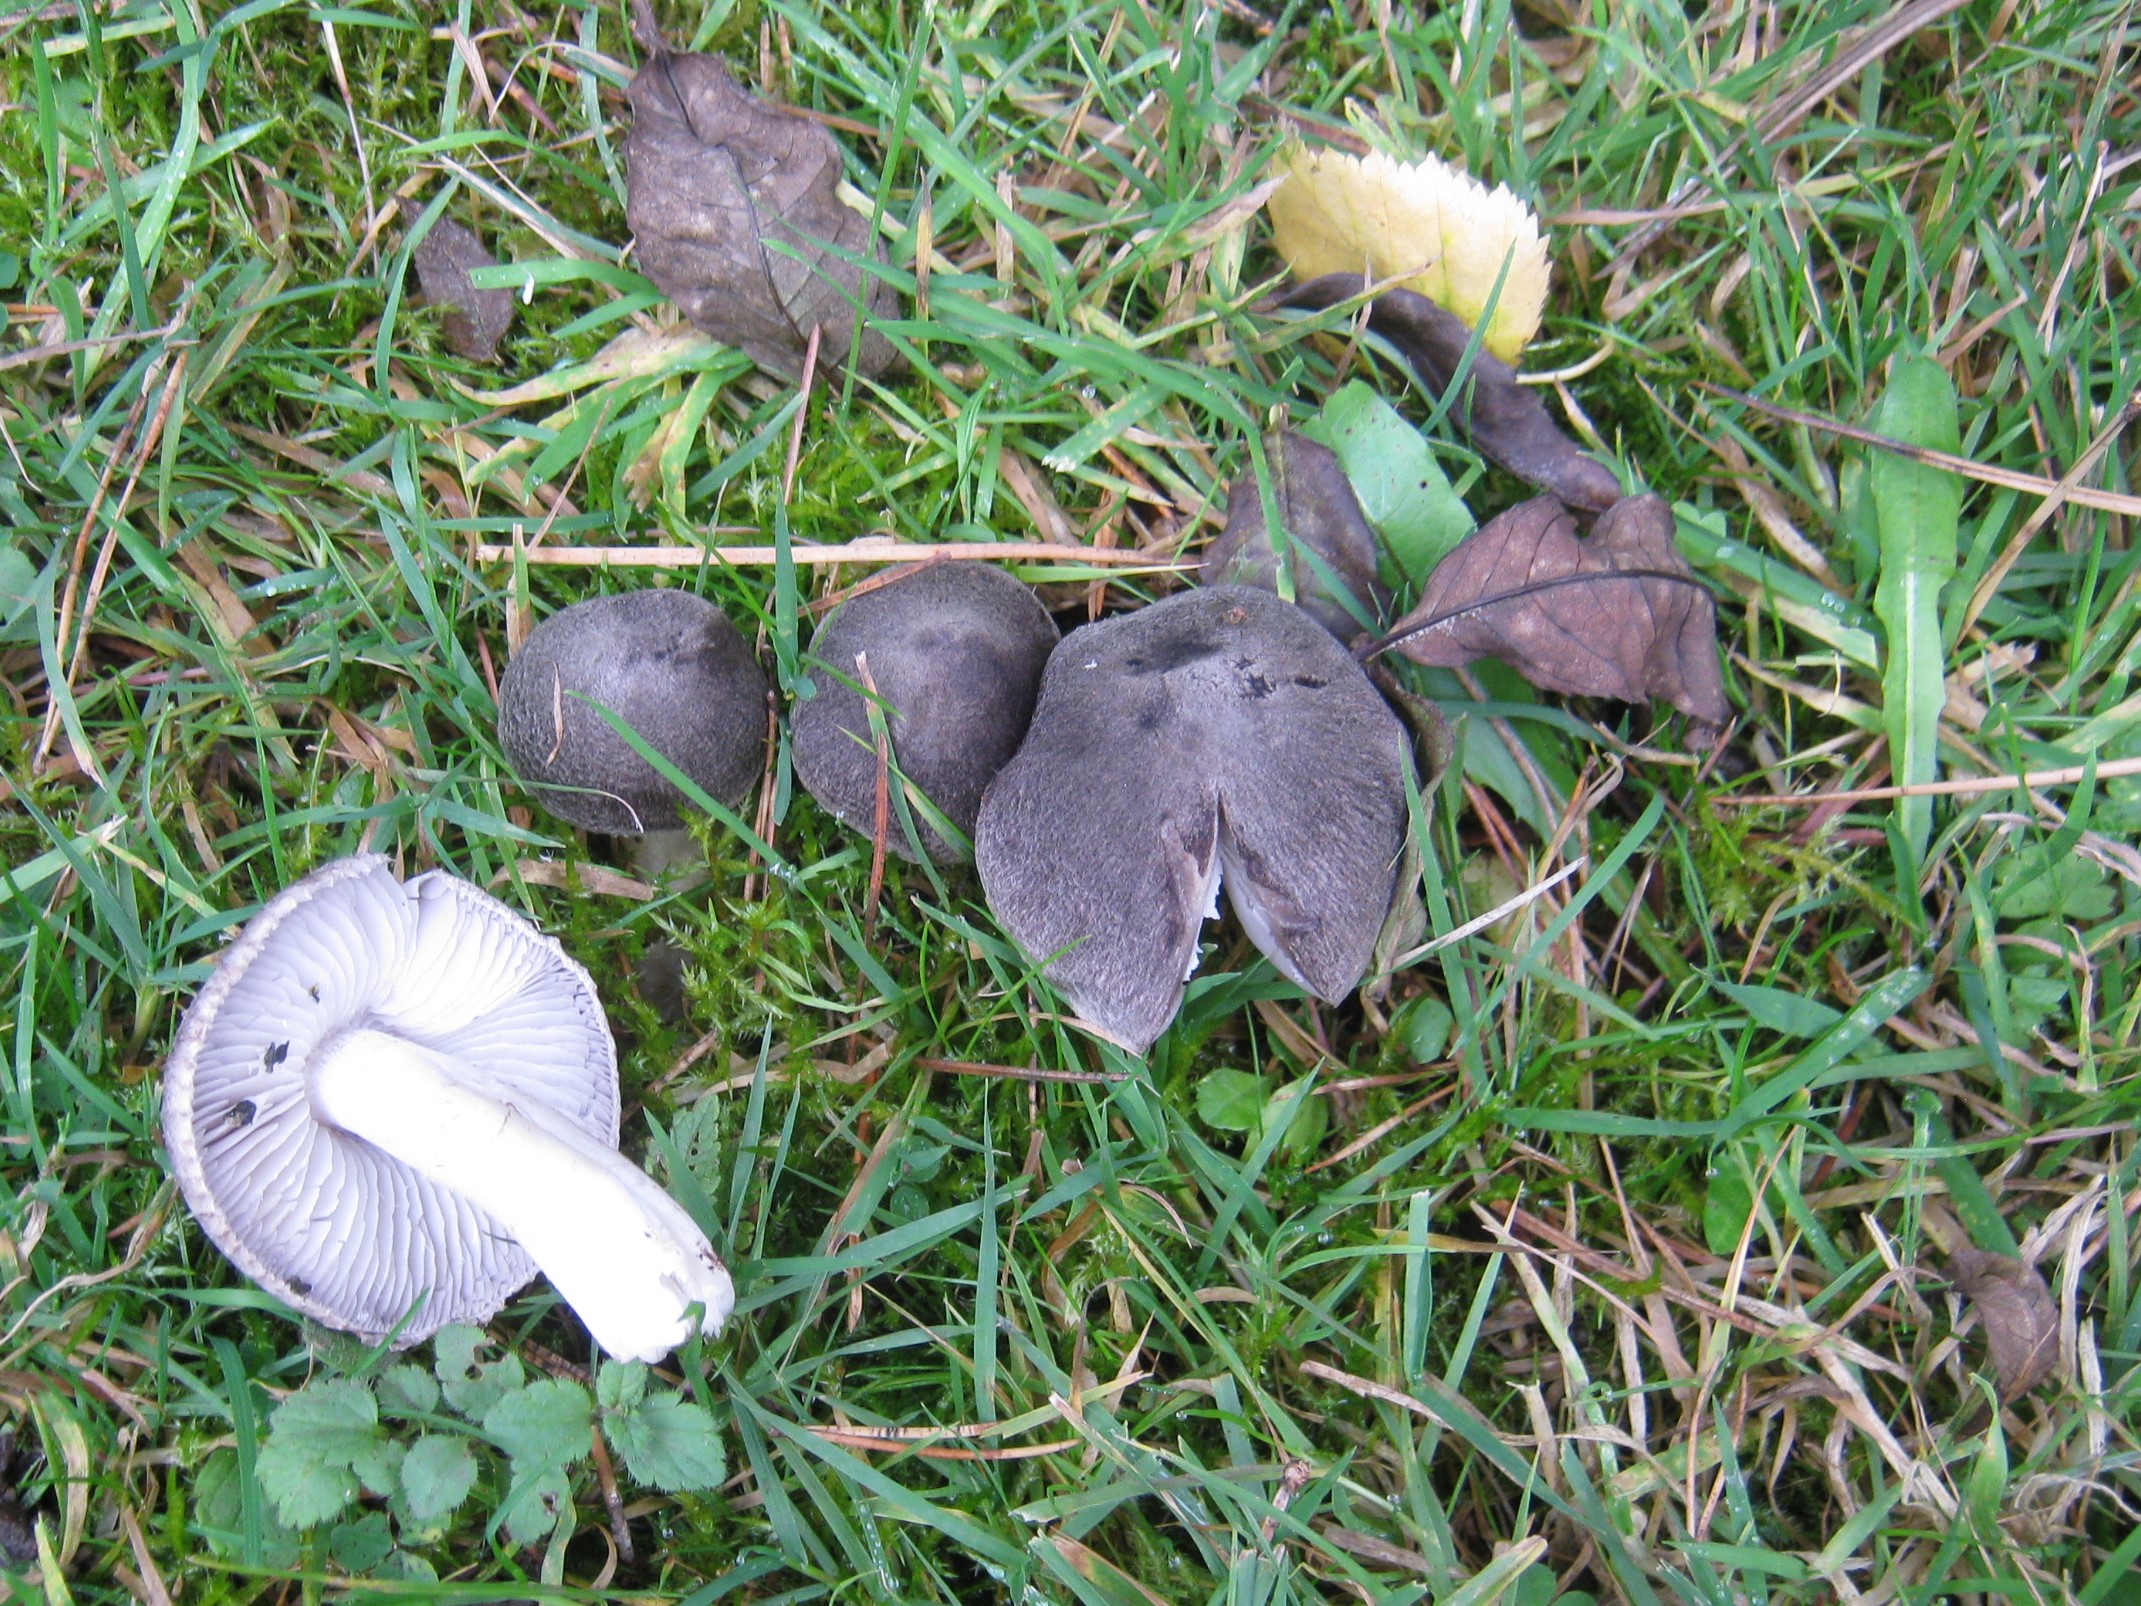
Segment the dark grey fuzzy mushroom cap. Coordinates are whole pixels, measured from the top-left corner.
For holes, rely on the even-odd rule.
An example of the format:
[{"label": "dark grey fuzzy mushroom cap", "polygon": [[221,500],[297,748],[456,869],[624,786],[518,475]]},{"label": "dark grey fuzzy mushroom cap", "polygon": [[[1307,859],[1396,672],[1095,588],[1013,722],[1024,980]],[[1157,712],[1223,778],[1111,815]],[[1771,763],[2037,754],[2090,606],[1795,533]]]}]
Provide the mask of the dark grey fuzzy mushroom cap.
[{"label": "dark grey fuzzy mushroom cap", "polygon": [[680,825],[683,799],[596,711],[606,706],[715,800],[734,806],[755,788],[763,769],[767,683],[763,669],[738,631],[717,606],[685,591],[646,589],[591,599],[565,608],[535,628],[512,659],[500,684],[499,737],[513,768],[553,814],[589,829],[630,836]]},{"label": "dark grey fuzzy mushroom cap", "polygon": [[[864,654],[885,713],[893,764],[945,817],[971,837],[984,789],[1024,739],[1049,653],[1058,631],[1031,589],[998,569],[947,560],[845,601],[820,629],[812,645],[811,675],[818,695],[796,704],[792,716],[796,772],[815,799],[850,826],[869,833],[875,814],[877,760],[856,658]],[[965,853],[917,813],[914,819],[924,852],[941,863],[963,858]],[[894,812],[886,847],[906,858],[917,857]]]},{"label": "dark grey fuzzy mushroom cap", "polygon": [[300,1313],[377,1342],[423,1302],[397,1341],[412,1344],[450,1322],[486,1322],[538,1269],[519,1243],[488,1213],[366,1142],[316,1117],[308,1090],[309,1065],[351,1028],[397,1032],[486,1073],[522,1105],[537,1103],[609,1148],[618,1143],[619,1099],[613,1044],[589,974],[525,919],[470,884],[439,870],[400,883],[385,858],[363,855],[332,862],[275,896],[219,957],[214,974],[186,1011],[163,1074],[163,1128],[173,1170],[198,1221],[223,1252],[253,1279]]},{"label": "dark grey fuzzy mushroom cap", "polygon": [[1332,1003],[1360,983],[1391,900],[1406,832],[1410,748],[1403,726],[1343,647],[1303,611],[1259,589],[1225,586],[1195,591],[1072,632],[1050,658],[1028,740],[987,791],[976,831],[976,861],[991,909],[1079,1015],[1141,1053],[1173,1019],[1222,880],[1248,935],[1286,976]]}]

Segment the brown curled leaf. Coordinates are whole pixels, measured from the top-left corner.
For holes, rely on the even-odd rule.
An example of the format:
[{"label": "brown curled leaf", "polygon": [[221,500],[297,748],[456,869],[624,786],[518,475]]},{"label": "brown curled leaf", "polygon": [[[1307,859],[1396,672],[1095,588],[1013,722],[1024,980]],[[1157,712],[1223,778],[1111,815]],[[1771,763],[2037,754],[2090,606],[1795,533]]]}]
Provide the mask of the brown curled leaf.
[{"label": "brown curled leaf", "polygon": [[2050,1373],[2057,1355],[2058,1308],[2039,1272],[2016,1258],[1965,1247],[1956,1250],[1949,1258],[1947,1273],[1975,1309],[1986,1334],[1988,1352],[2002,1401],[2011,1401],[2030,1390]]},{"label": "brown curled leaf", "polygon": [[442,333],[451,351],[470,361],[491,362],[515,318],[518,307],[512,291],[505,289],[476,289],[469,278],[472,270],[497,264],[474,231],[450,219],[439,217],[414,250],[414,263],[425,302],[443,309]]},{"label": "brown curled leaf", "polygon": [[1340,593],[1349,593],[1367,620],[1380,620],[1390,596],[1377,577],[1379,545],[1336,454],[1323,445],[1293,432],[1278,432],[1265,440],[1274,502],[1290,539],[1284,557],[1266,526],[1263,499],[1254,473],[1245,474],[1229,490],[1225,528],[1205,553],[1198,579],[1205,585],[1239,584],[1279,593],[1281,572],[1287,576],[1294,601],[1341,640],[1349,641],[1362,630],[1360,621]]},{"label": "brown curled leaf", "polygon": [[[1622,495],[1617,475],[1603,464],[1581,452],[1557,427],[1536,395],[1518,383],[1514,369],[1483,348],[1475,353],[1466,390],[1451,406],[1450,415],[1484,456],[1573,506],[1595,514],[1612,506]],[[1401,352],[1425,385],[1438,396],[1447,392],[1473,333],[1464,320],[1416,292],[1393,288],[1376,296],[1368,306],[1368,327]],[[1356,274],[1329,274],[1286,289],[1273,303],[1276,307],[1324,310],[1361,295],[1368,282]]]},{"label": "brown curled leaf", "polygon": [[1654,696],[1669,701],[1701,726],[1722,727],[1729,718],[1718,657],[1714,602],[1674,547],[1672,511],[1653,493],[1620,501],[1602,516],[1590,538],[1579,537],[1571,514],[1552,496],[1537,497],[1503,513],[1460,543],[1433,572],[1416,607],[1377,646],[1426,665],[1454,667],[1487,655],[1498,656],[1543,690],[1640,702]]},{"label": "brown curled leaf", "polygon": [[[738,86],[723,61],[709,55],[658,50],[627,87],[634,122],[626,143],[628,217],[639,267],[703,332],[742,350],[765,369],[797,378],[813,328],[820,332],[822,363],[845,365],[860,319],[888,317],[896,308],[893,288],[861,264],[881,261],[868,217],[840,199],[841,152],[827,129],[788,108],[765,103]],[[881,373],[897,359],[891,343],[864,323],[855,366],[865,376]]]}]

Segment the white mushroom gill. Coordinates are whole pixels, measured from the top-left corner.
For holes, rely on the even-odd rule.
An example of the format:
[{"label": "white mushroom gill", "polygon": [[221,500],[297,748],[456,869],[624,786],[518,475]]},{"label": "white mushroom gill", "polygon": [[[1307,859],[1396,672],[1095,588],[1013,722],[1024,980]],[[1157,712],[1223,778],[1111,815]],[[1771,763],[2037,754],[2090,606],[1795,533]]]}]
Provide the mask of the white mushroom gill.
[{"label": "white mushroom gill", "polygon": [[688,1338],[695,1304],[704,1330],[718,1329],[734,1302],[729,1280],[697,1226],[652,1180],[619,1155],[616,1053],[591,977],[529,922],[469,883],[437,870],[400,882],[384,858],[365,856],[332,862],[275,896],[230,947],[187,1012],[165,1069],[164,1118],[173,1168],[202,1227],[241,1268],[297,1311],[375,1342],[415,1343],[449,1322],[485,1322],[540,1270],[547,1271],[605,1348],[621,1357],[652,1360]]},{"label": "white mushroom gill", "polygon": [[702,1231],[676,1202],[633,1163],[533,1099],[517,1099],[485,1077],[393,1032],[361,1027],[344,1032],[315,1056],[306,1073],[313,1112],[474,1203],[515,1239],[584,1321],[603,1350],[620,1359],[652,1362],[684,1343],[694,1331],[688,1308],[700,1306],[699,1328],[717,1333],[734,1306],[732,1282]]}]

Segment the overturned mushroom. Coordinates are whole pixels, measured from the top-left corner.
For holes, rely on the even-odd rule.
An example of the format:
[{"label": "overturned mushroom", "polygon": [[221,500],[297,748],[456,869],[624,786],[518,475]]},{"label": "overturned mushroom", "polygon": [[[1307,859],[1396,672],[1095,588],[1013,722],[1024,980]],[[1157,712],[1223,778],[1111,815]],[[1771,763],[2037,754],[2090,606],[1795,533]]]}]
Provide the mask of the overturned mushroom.
[{"label": "overturned mushroom", "polygon": [[1215,913],[1222,883],[1249,937],[1289,979],[1328,1001],[1339,1001],[1361,981],[1392,898],[1407,827],[1407,733],[1342,646],[1300,609],[1258,589],[1224,586],[1188,593],[1072,632],[1051,656],[1028,740],[985,794],[976,832],[977,863],[991,909],[1080,1016],[1140,1054],[1172,1020],[1195,962],[1200,921]]},{"label": "overturned mushroom", "polygon": [[623,1359],[657,1360],[698,1329],[718,1331],[734,1303],[729,1275],[690,1216],[617,1149],[619,1104],[614,1048],[588,973],[521,917],[468,883],[436,870],[400,884],[383,857],[334,861],[272,899],[231,946],[185,1015],[164,1074],[164,1136],[184,1194],[207,1233],[242,1270],[298,1311],[371,1340],[417,1341],[449,1323],[486,1321],[540,1268],[608,1352]]},{"label": "overturned mushroom", "polygon": [[499,701],[499,737],[513,768],[553,813],[587,829],[632,836],[679,827],[684,797],[603,718],[600,709],[610,710],[717,802],[733,806],[749,794],[763,772],[767,677],[747,644],[718,607],[686,591],[647,589],[591,599],[563,609],[531,631],[502,677]]},{"label": "overturned mushroom", "polygon": [[[1044,665],[1057,640],[1057,629],[1030,589],[997,569],[944,561],[847,600],[819,631],[812,648],[814,697],[796,704],[793,715],[796,772],[812,795],[837,817],[869,834],[875,825],[880,770],[870,720],[870,685],[882,709],[891,765],[964,835],[971,837],[984,788],[1017,749],[1031,716]],[[917,811],[914,821],[921,851],[940,863],[966,855]],[[891,814],[886,847],[910,859],[919,856]]]}]

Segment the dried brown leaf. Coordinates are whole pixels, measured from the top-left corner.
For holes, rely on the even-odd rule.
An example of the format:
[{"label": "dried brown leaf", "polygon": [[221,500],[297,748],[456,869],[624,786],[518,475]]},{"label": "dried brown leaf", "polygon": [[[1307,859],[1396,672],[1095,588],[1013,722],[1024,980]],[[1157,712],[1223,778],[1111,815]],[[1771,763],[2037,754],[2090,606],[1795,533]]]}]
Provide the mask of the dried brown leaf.
[{"label": "dried brown leaf", "polygon": [[[868,218],[840,198],[841,152],[827,129],[788,108],[765,103],[738,86],[724,63],[714,56],[658,50],[626,88],[635,113],[626,145],[628,219],[640,269],[705,333],[737,347],[773,373],[797,378],[813,328],[819,330],[825,361],[845,364],[860,319],[889,316],[896,308],[893,288],[861,263],[882,261]],[[854,364],[864,376],[883,372],[897,357],[889,341],[864,325]]]},{"label": "dried brown leaf", "polygon": [[1660,497],[1648,494],[1619,502],[1602,516],[1589,539],[1579,537],[1572,515],[1552,496],[1537,497],[1502,514],[1461,542],[1432,573],[1418,604],[1379,645],[1421,664],[1453,667],[1487,655],[1498,656],[1543,690],[1637,702],[1653,696],[1668,700],[1702,726],[1720,727],[1730,718],[1719,665],[1713,600],[1674,547],[1672,513]]},{"label": "dried brown leaf", "polygon": [[1240,584],[1278,593],[1282,573],[1287,577],[1293,600],[1342,640],[1351,640],[1362,627],[1340,593],[1349,593],[1367,619],[1380,619],[1390,597],[1377,578],[1378,544],[1338,458],[1327,447],[1293,432],[1280,432],[1266,439],[1273,499],[1289,539],[1283,556],[1266,525],[1263,499],[1254,473],[1242,476],[1229,490],[1225,528],[1207,551],[1198,577],[1204,585]]},{"label": "dried brown leaf", "polygon": [[473,269],[497,265],[474,231],[450,219],[439,217],[414,250],[414,263],[425,302],[445,309],[441,330],[450,349],[470,361],[493,362],[499,346],[515,319],[518,304],[510,289],[476,289],[469,278]]},{"label": "dried brown leaf", "polygon": [[[1580,451],[1557,427],[1536,395],[1518,383],[1514,369],[1484,348],[1475,353],[1464,392],[1452,403],[1450,414],[1484,456],[1577,508],[1601,513],[1622,497],[1614,471]],[[1368,328],[1400,350],[1427,388],[1440,395],[1448,391],[1471,338],[1472,328],[1461,318],[1416,292],[1393,288],[1376,296],[1368,306]],[[1287,289],[1275,305],[1321,311],[1362,294],[1368,282],[1357,274],[1328,274]]]},{"label": "dried brown leaf", "polygon": [[1948,1262],[1949,1277],[1975,1308],[1986,1334],[1989,1355],[2002,1401],[2010,1401],[2029,1391],[2050,1373],[2057,1355],[2058,1307],[2041,1276],[2034,1268],[2012,1257],[1965,1247],[1953,1251]]}]

